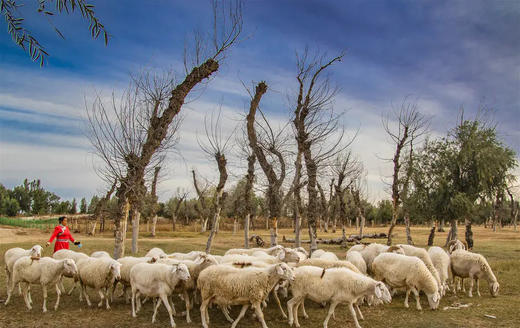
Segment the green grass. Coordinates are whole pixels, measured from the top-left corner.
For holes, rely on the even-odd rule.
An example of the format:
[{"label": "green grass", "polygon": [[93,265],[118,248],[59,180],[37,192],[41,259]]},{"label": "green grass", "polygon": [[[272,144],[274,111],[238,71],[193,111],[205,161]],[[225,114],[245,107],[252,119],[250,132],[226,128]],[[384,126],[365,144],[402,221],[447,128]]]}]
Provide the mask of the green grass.
[{"label": "green grass", "polygon": [[44,230],[48,229],[55,226],[58,218],[40,219],[33,219],[27,220],[16,218],[0,217],[0,225],[4,225],[17,227],[28,228],[34,228]]},{"label": "green grass", "polygon": [[[474,227],[475,251],[481,253],[487,258],[500,283],[500,295],[496,298],[491,297],[486,282],[482,282],[480,290],[483,297],[470,298],[460,293],[456,296],[450,293],[441,300],[439,311],[429,311],[425,296],[421,295],[422,312],[415,310],[415,299],[410,304],[410,309],[405,309],[403,305],[404,295],[396,295],[391,304],[375,307],[360,307],[366,319],[360,322],[362,327],[388,328],[393,327],[520,327],[520,234],[507,230],[495,233],[480,227]],[[135,319],[131,317],[131,307],[121,299],[116,299],[110,311],[95,307],[89,308],[78,300],[78,290],[74,291],[73,295],[63,297],[58,311],[49,310],[46,314],[41,313],[42,299],[40,286],[33,286],[33,309],[28,312],[21,297],[16,293],[13,297],[13,302],[6,307],[0,304],[0,327],[164,327],[169,325],[167,313],[164,307],[160,308],[156,323],[151,325],[152,308],[150,304],[146,304],[142,312]],[[169,252],[184,252],[192,250],[203,250],[207,239],[207,234],[184,231],[173,233],[162,230],[156,239],[146,237],[146,233],[141,233],[140,248],[138,255],[143,255],[153,247],[160,247]],[[0,254],[13,247],[28,248],[36,243],[44,244],[49,235],[34,230],[28,235],[0,239]],[[84,235],[74,234],[75,238],[83,242],[82,252],[89,253],[95,250],[106,250],[111,252],[113,248],[113,240],[110,231],[100,236],[91,237]],[[327,310],[309,300],[305,302],[310,319],[300,318],[300,325],[307,328],[321,327]],[[242,247],[243,239],[241,234],[234,235],[223,231],[217,235],[213,248],[213,253],[221,254],[230,247]],[[329,321],[329,328],[355,327],[345,304],[336,308],[336,320]],[[269,327],[289,327],[286,320],[282,318],[272,301],[264,311],[266,322]],[[178,327],[201,327],[199,311],[197,305],[191,313],[193,324],[187,324],[183,317],[176,317],[175,321]],[[230,327],[219,310],[210,309],[211,327]],[[413,228],[414,240],[417,245],[424,247],[427,239],[428,228]],[[237,327],[260,327],[259,323],[250,315],[246,315]],[[455,310],[441,310],[456,302],[473,304],[468,308]],[[0,300],[5,299],[5,274],[2,269],[0,273]],[[323,246],[344,259],[345,250],[337,246]],[[396,243],[405,241],[404,230],[401,226],[397,228]],[[436,235],[435,244],[441,247],[446,237],[446,232]],[[52,309],[55,301],[55,293],[50,291],[47,308]],[[254,231],[268,241],[268,232],[264,230]],[[184,309],[183,302],[177,299],[175,305],[179,312]],[[292,236],[292,230],[281,230],[279,236]],[[91,290],[89,294],[94,304],[100,299]],[[339,233],[319,234],[323,238],[337,237]],[[387,228],[369,228],[368,232],[381,232]],[[238,315],[239,307],[233,307],[231,313],[234,318]],[[49,248],[45,248],[44,255],[49,256],[53,250]],[[496,319],[485,318],[485,314],[494,315]],[[66,288],[71,286],[70,281],[66,281]],[[131,243],[127,241],[127,254]],[[4,266],[2,257],[0,265]]]}]

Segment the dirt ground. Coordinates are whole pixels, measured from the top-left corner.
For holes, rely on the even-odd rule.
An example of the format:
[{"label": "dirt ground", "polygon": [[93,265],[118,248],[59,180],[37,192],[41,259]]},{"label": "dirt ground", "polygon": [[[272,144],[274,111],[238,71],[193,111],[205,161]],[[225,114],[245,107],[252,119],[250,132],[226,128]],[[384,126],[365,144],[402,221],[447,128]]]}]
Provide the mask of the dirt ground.
[{"label": "dirt ground", "polygon": [[[487,282],[482,282],[480,287],[482,296],[470,298],[459,293],[456,297],[450,293],[441,300],[439,310],[435,311],[428,310],[427,301],[424,295],[420,296],[424,311],[416,311],[413,301],[409,309],[405,309],[403,305],[404,295],[396,295],[391,304],[374,307],[361,307],[366,321],[359,321],[362,327],[494,327],[520,327],[520,234],[508,228],[495,233],[482,227],[474,227],[475,252],[485,255],[500,283],[500,295],[496,298],[490,297]],[[94,305],[90,309],[85,302],[80,303],[76,289],[71,296],[63,296],[58,311],[52,310],[56,297],[54,292],[49,292],[48,305],[49,313],[41,313],[42,299],[41,288],[35,284],[32,288],[33,310],[27,310],[21,296],[16,291],[12,302],[6,307],[3,303],[6,297],[6,278],[4,270],[0,270],[0,327],[162,327],[170,325],[165,307],[160,308],[156,323],[151,325],[152,308],[150,304],[145,305],[143,310],[135,319],[131,317],[131,306],[126,304],[122,298],[115,299],[110,311],[94,306],[100,298],[90,290],[89,294]],[[190,231],[172,232],[160,231],[157,238],[150,238],[146,232],[141,233],[138,256],[144,255],[151,247],[162,247],[166,252],[198,250],[203,250],[207,239],[207,234]],[[8,248],[17,247],[28,248],[35,244],[44,245],[50,234],[34,229],[25,229],[0,226],[0,253],[3,254]],[[78,233],[73,236],[84,244],[82,251],[88,254],[95,250],[105,250],[111,253],[113,249],[113,240],[110,232],[93,237]],[[212,252],[221,255],[227,248],[243,246],[243,234],[234,235],[230,232],[222,231],[217,235]],[[319,305],[306,300],[306,306],[310,319],[299,318],[302,327],[321,327],[327,311]],[[355,327],[345,304],[336,308],[336,319],[329,322],[329,328]],[[268,327],[289,327],[272,302],[264,311]],[[178,327],[201,327],[200,311],[195,307],[191,313],[193,323],[187,324],[184,317],[176,317],[175,321]],[[425,227],[413,227],[414,240],[417,245],[424,247],[426,243],[429,229]],[[216,308],[210,311],[211,322],[210,327],[229,327],[230,325]],[[237,327],[262,327],[249,313]],[[335,246],[324,246],[324,248],[335,252],[340,258],[344,258],[346,249]],[[405,242],[404,227],[397,227],[395,242]],[[471,304],[468,308],[454,310],[442,309],[455,303]],[[437,233],[435,241],[435,245],[442,246],[446,237],[446,233]],[[292,239],[292,230],[284,229],[279,232],[280,241],[284,234]],[[261,235],[266,241],[270,238],[268,231],[258,230],[253,233]],[[339,237],[339,232],[335,234],[329,233],[319,233],[322,238]],[[367,233],[386,231],[386,228],[367,228]],[[180,312],[184,309],[183,302],[177,298],[176,307]],[[49,247],[44,249],[44,256],[51,256],[53,250]],[[239,308],[235,307],[231,312],[233,317],[238,316]],[[72,286],[71,281],[65,280],[66,289]],[[128,256],[131,243],[127,242],[126,247]],[[5,264],[2,255],[0,264],[2,268]],[[369,240],[383,243],[385,240]],[[496,319],[485,316],[494,315]]]}]

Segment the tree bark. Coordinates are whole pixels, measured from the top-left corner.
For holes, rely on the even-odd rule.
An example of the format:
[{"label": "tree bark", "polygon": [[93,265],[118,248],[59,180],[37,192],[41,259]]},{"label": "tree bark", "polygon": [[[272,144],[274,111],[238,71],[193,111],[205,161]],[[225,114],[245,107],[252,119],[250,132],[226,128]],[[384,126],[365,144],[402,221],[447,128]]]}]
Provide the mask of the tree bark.
[{"label": "tree bark", "polygon": [[157,219],[157,215],[154,215],[152,219],[151,232],[151,236],[154,237],[156,236],[156,227]]},{"label": "tree bark", "polygon": [[245,216],[244,225],[244,246],[246,249],[249,248],[249,229],[251,213],[247,213]]},{"label": "tree bark", "polygon": [[[158,199],[156,191],[156,189],[158,178],[159,172],[161,168],[160,166],[156,166],[154,169],[154,177],[152,182],[151,191],[152,205],[151,203],[152,212],[151,210],[152,224],[152,229],[151,236],[153,237],[157,236],[156,235],[157,209],[158,205],[157,203]],[[147,224],[147,231],[148,229],[148,224],[150,220],[148,217]]]},{"label": "tree bark", "polygon": [[472,228],[471,226],[472,224],[470,220],[466,220],[466,225],[465,238],[468,246],[468,250],[472,250],[474,245]]},{"label": "tree bark", "polygon": [[410,245],[414,245],[411,233],[410,221],[410,217],[408,213],[406,213],[404,218],[405,220],[406,231],[407,243]]},{"label": "tree bark", "polygon": [[428,239],[428,246],[433,246],[434,242],[435,232],[436,228],[435,225],[433,225],[430,231],[430,233]]},{"label": "tree bark", "polygon": [[206,247],[206,253],[210,254],[213,239],[218,230],[220,218],[220,214],[222,209],[223,204],[223,190],[228,177],[227,171],[226,169],[227,161],[224,154],[219,151],[215,155],[215,159],[217,163],[220,178],[217,186],[214,204],[215,212],[213,219],[212,225],[212,229],[209,236]]},{"label": "tree bark", "polygon": [[262,97],[267,92],[267,84],[264,82],[260,82],[256,87],[255,93],[250,103],[249,112],[247,116],[247,132],[250,149],[252,149],[262,169],[268,180],[267,200],[269,211],[271,246],[277,245],[277,219],[280,217],[282,204],[280,189],[285,178],[285,162],[282,154],[275,149],[269,149],[275,155],[279,162],[280,166],[280,175],[277,176],[273,166],[267,159],[262,148],[259,145],[255,128],[255,117],[258,106]]},{"label": "tree bark", "polygon": [[449,232],[447,238],[445,246],[450,242],[448,241],[454,240],[458,238],[457,225],[457,220],[453,219],[452,221],[451,219],[451,227]]},{"label": "tree bark", "polygon": [[133,208],[132,211],[131,215],[132,219],[132,254],[137,254],[138,250],[138,239],[139,235],[140,217],[140,212],[137,208]]},{"label": "tree bark", "polygon": [[124,198],[119,199],[119,210],[118,217],[120,218],[114,221],[115,246],[114,247],[114,259],[118,259],[124,256],[126,235],[127,228],[127,224],[129,213],[129,209],[130,205],[128,199]]}]

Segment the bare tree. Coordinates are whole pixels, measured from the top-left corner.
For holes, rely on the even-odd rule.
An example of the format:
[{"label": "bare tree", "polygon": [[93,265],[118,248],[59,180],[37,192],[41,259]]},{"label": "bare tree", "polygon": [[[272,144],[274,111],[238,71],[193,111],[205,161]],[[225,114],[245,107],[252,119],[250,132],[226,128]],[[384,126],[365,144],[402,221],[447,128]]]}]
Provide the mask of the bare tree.
[{"label": "bare tree", "polygon": [[[180,209],[183,202],[187,199],[188,193],[189,192],[178,192],[177,196],[176,197],[178,201],[177,202],[171,213],[172,217],[172,231],[176,231],[176,225],[177,219],[179,216]],[[185,206],[186,208],[186,204],[185,202]]]},{"label": "bare tree", "polygon": [[[137,205],[143,194],[145,174],[148,167],[153,167],[153,160],[159,150],[164,147],[172,129],[172,122],[175,122],[187,97],[194,88],[208,78],[219,69],[219,63],[225,56],[228,50],[237,42],[242,30],[242,13],[240,0],[227,8],[218,6],[221,2],[213,1],[213,33],[212,40],[207,40],[197,35],[192,50],[187,45],[184,58],[186,73],[178,84],[171,80],[165,84],[161,84],[159,89],[149,88],[147,83],[137,84],[137,89],[142,91],[149,101],[145,102],[153,110],[147,111],[149,119],[139,124],[135,124],[134,129],[124,129],[122,133],[114,133],[113,124],[103,125],[108,129],[98,129],[93,143],[99,156],[104,159],[110,156],[110,151],[99,151],[106,139],[113,140],[113,147],[117,154],[124,153],[116,170],[120,183],[117,193],[119,204],[119,213],[115,221],[115,237],[114,258],[123,257],[126,228],[129,212],[131,206],[136,218],[139,215]],[[124,127],[136,121],[132,118],[140,114],[139,106],[128,115],[117,116],[118,110],[115,111],[119,124]],[[130,149],[126,149],[128,137],[135,135],[138,130],[137,143],[132,143]],[[89,115],[91,126],[100,127],[96,123],[96,115]],[[113,161],[105,161],[110,171],[114,169]],[[159,99],[150,99],[150,95],[159,96]],[[107,115],[106,121],[111,122]],[[121,146],[124,151],[120,151]]]},{"label": "bare tree", "polygon": [[195,170],[192,170],[192,174],[194,186],[198,197],[198,203],[196,209],[199,215],[201,224],[201,232],[206,232],[207,228],[209,217],[208,207],[206,203],[206,194],[208,187],[207,183],[202,189],[196,177]]},{"label": "bare tree", "polygon": [[215,194],[213,198],[213,205],[214,213],[212,221],[211,231],[207,241],[206,249],[206,253],[210,253],[213,239],[218,230],[220,218],[220,214],[223,206],[223,197],[224,189],[228,176],[226,165],[228,164],[224,153],[229,152],[231,146],[230,141],[234,131],[225,136],[223,134],[221,126],[221,112],[220,109],[215,120],[212,114],[210,123],[208,123],[205,116],[204,123],[206,142],[199,141],[199,145],[205,153],[216,161],[219,173],[219,181],[216,187]]},{"label": "bare tree", "polygon": [[342,224],[342,228],[343,238],[346,239],[345,225],[348,219],[347,208],[345,201],[345,193],[359,178],[362,172],[362,167],[360,162],[356,159],[354,157],[351,151],[344,151],[338,154],[337,154],[332,167],[332,171],[336,178],[336,185],[334,185],[335,193],[334,203],[336,215],[338,215]]},{"label": "bare tree", "polygon": [[[94,212],[94,219],[95,221],[99,220],[100,222],[100,232],[103,232],[105,228],[105,216],[104,211],[108,202],[110,199],[117,186],[117,181],[114,181],[111,188],[108,190],[104,197],[99,200],[95,207]],[[93,228],[92,234],[94,234],[94,230]]]},{"label": "bare tree", "polygon": [[255,206],[252,200],[253,192],[253,188],[255,177],[255,167],[256,157],[253,150],[249,146],[248,138],[246,128],[247,130],[247,120],[245,120],[246,126],[244,127],[236,140],[237,145],[239,145],[239,158],[247,158],[247,173],[245,177],[246,184],[244,190],[243,199],[240,197],[236,199],[245,203],[244,225],[244,247],[249,249],[249,231]]},{"label": "bare tree", "polygon": [[[396,148],[392,161],[394,166],[393,171],[391,188],[393,212],[391,223],[388,234],[387,245],[392,245],[392,232],[395,227],[399,212],[399,207],[401,203],[402,175],[401,171],[403,151],[406,147],[412,147],[413,143],[427,132],[428,128],[428,121],[426,117],[419,112],[417,104],[410,102],[405,98],[402,103],[400,109],[392,112],[388,115],[383,117],[382,122],[385,131],[390,137]],[[391,126],[392,120],[396,120],[397,128],[395,129]]]},{"label": "bare tree", "polygon": [[[308,199],[307,210],[307,218],[309,225],[310,247],[311,253],[317,249],[316,236],[317,230],[318,208],[317,174],[319,162],[331,157],[335,154],[344,134],[342,134],[335,144],[330,145],[330,139],[338,129],[338,118],[334,113],[332,107],[332,101],[338,89],[331,87],[328,78],[323,76],[326,69],[343,58],[343,54],[331,59],[325,59],[325,56],[318,56],[310,59],[307,48],[302,55],[297,57],[297,72],[298,90],[295,103],[293,123],[295,130],[295,136],[299,153],[302,154],[306,166]],[[324,143],[328,145],[323,147]]]},{"label": "bare tree", "polygon": [[[286,175],[285,161],[283,155],[278,146],[280,134],[273,131],[268,124],[265,130],[266,140],[260,140],[256,130],[256,113],[261,99],[267,90],[267,83],[261,82],[256,86],[255,93],[251,98],[250,106],[247,118],[247,130],[249,145],[258,161],[268,181],[268,186],[266,195],[269,211],[271,246],[277,245],[277,221],[281,214],[283,202],[281,188]],[[279,172],[277,173],[273,162],[269,160],[266,151],[273,155],[279,165]]]},{"label": "bare tree", "polygon": [[157,211],[158,203],[157,204],[158,199],[156,191],[157,182],[158,180],[159,172],[161,168],[160,166],[156,166],[154,169],[154,173],[153,180],[151,186],[151,213],[152,221],[151,236],[153,237],[157,236],[156,235]]}]

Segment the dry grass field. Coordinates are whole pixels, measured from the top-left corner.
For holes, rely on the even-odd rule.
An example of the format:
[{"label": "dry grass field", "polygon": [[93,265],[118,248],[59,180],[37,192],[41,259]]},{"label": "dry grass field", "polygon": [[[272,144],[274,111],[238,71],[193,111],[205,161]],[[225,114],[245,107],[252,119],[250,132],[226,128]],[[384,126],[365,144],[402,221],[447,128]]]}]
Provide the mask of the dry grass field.
[{"label": "dry grass field", "polygon": [[[424,295],[420,296],[424,311],[416,311],[413,300],[409,309],[405,309],[403,305],[404,295],[396,295],[391,304],[371,308],[361,307],[366,320],[359,323],[364,327],[472,327],[520,327],[520,233],[516,233],[508,228],[496,233],[480,227],[474,227],[475,252],[482,253],[488,260],[500,284],[500,294],[498,298],[491,298],[486,281],[481,283],[482,297],[470,298],[460,293],[456,296],[450,293],[441,300],[439,310],[435,311],[428,310],[427,301]],[[161,306],[156,324],[151,324],[152,309],[150,304],[146,305],[135,320],[131,315],[131,307],[121,299],[116,299],[110,311],[95,307],[89,308],[85,302],[79,303],[77,290],[70,296],[63,296],[58,312],[52,310],[56,297],[53,291],[49,293],[48,313],[41,313],[42,299],[41,288],[33,285],[32,292],[34,304],[32,311],[27,311],[21,296],[15,293],[12,303],[7,306],[2,305],[6,297],[5,273],[3,268],[0,272],[0,327],[169,327],[167,311]],[[161,247],[167,252],[179,251],[204,250],[207,234],[185,231],[174,233],[161,231],[155,239],[147,238],[145,232],[139,243],[140,247],[139,255],[143,255],[153,247]],[[6,250],[13,247],[27,248],[37,243],[43,245],[49,235],[37,230],[4,227],[0,227],[0,265],[4,267],[3,255]],[[89,253],[95,250],[106,250],[111,252],[113,243],[109,232],[101,236],[92,237],[76,234],[75,238],[83,242],[82,251]],[[243,238],[241,234],[234,235],[228,231],[217,234],[212,253],[221,254],[228,248],[239,247],[243,244]],[[327,311],[311,301],[306,301],[306,308],[311,318],[299,320],[302,327],[321,327]],[[329,322],[329,328],[354,327],[347,307],[343,305],[336,308],[336,319]],[[288,327],[287,323],[281,316],[272,302],[264,312],[268,327]],[[188,325],[183,317],[175,317],[177,327],[200,327],[200,314],[197,307],[192,312],[193,323]],[[210,327],[230,327],[219,310],[214,309],[210,311],[211,321]],[[414,241],[419,246],[426,246],[428,229],[424,227],[413,228]],[[260,327],[259,323],[249,314],[240,322],[239,327]],[[452,310],[443,310],[443,308],[457,302],[472,305],[467,308]],[[337,246],[324,246],[343,258],[346,250]],[[404,227],[398,227],[395,242],[404,242]],[[437,233],[435,244],[441,246],[446,237],[446,233]],[[382,232],[387,228],[368,228],[368,232]],[[280,230],[280,240],[282,235],[291,236],[291,230]],[[268,231],[255,231],[268,240]],[[91,298],[95,304],[99,297],[90,291]],[[52,249],[46,248],[43,255],[48,256],[52,255]],[[176,308],[182,310],[184,304],[177,299]],[[234,308],[231,316],[236,316],[240,308]],[[320,237],[329,238],[333,234],[320,234]],[[492,314],[496,319],[485,317]],[[66,288],[71,286],[67,279]],[[126,246],[128,251],[130,245],[129,241]]]}]

